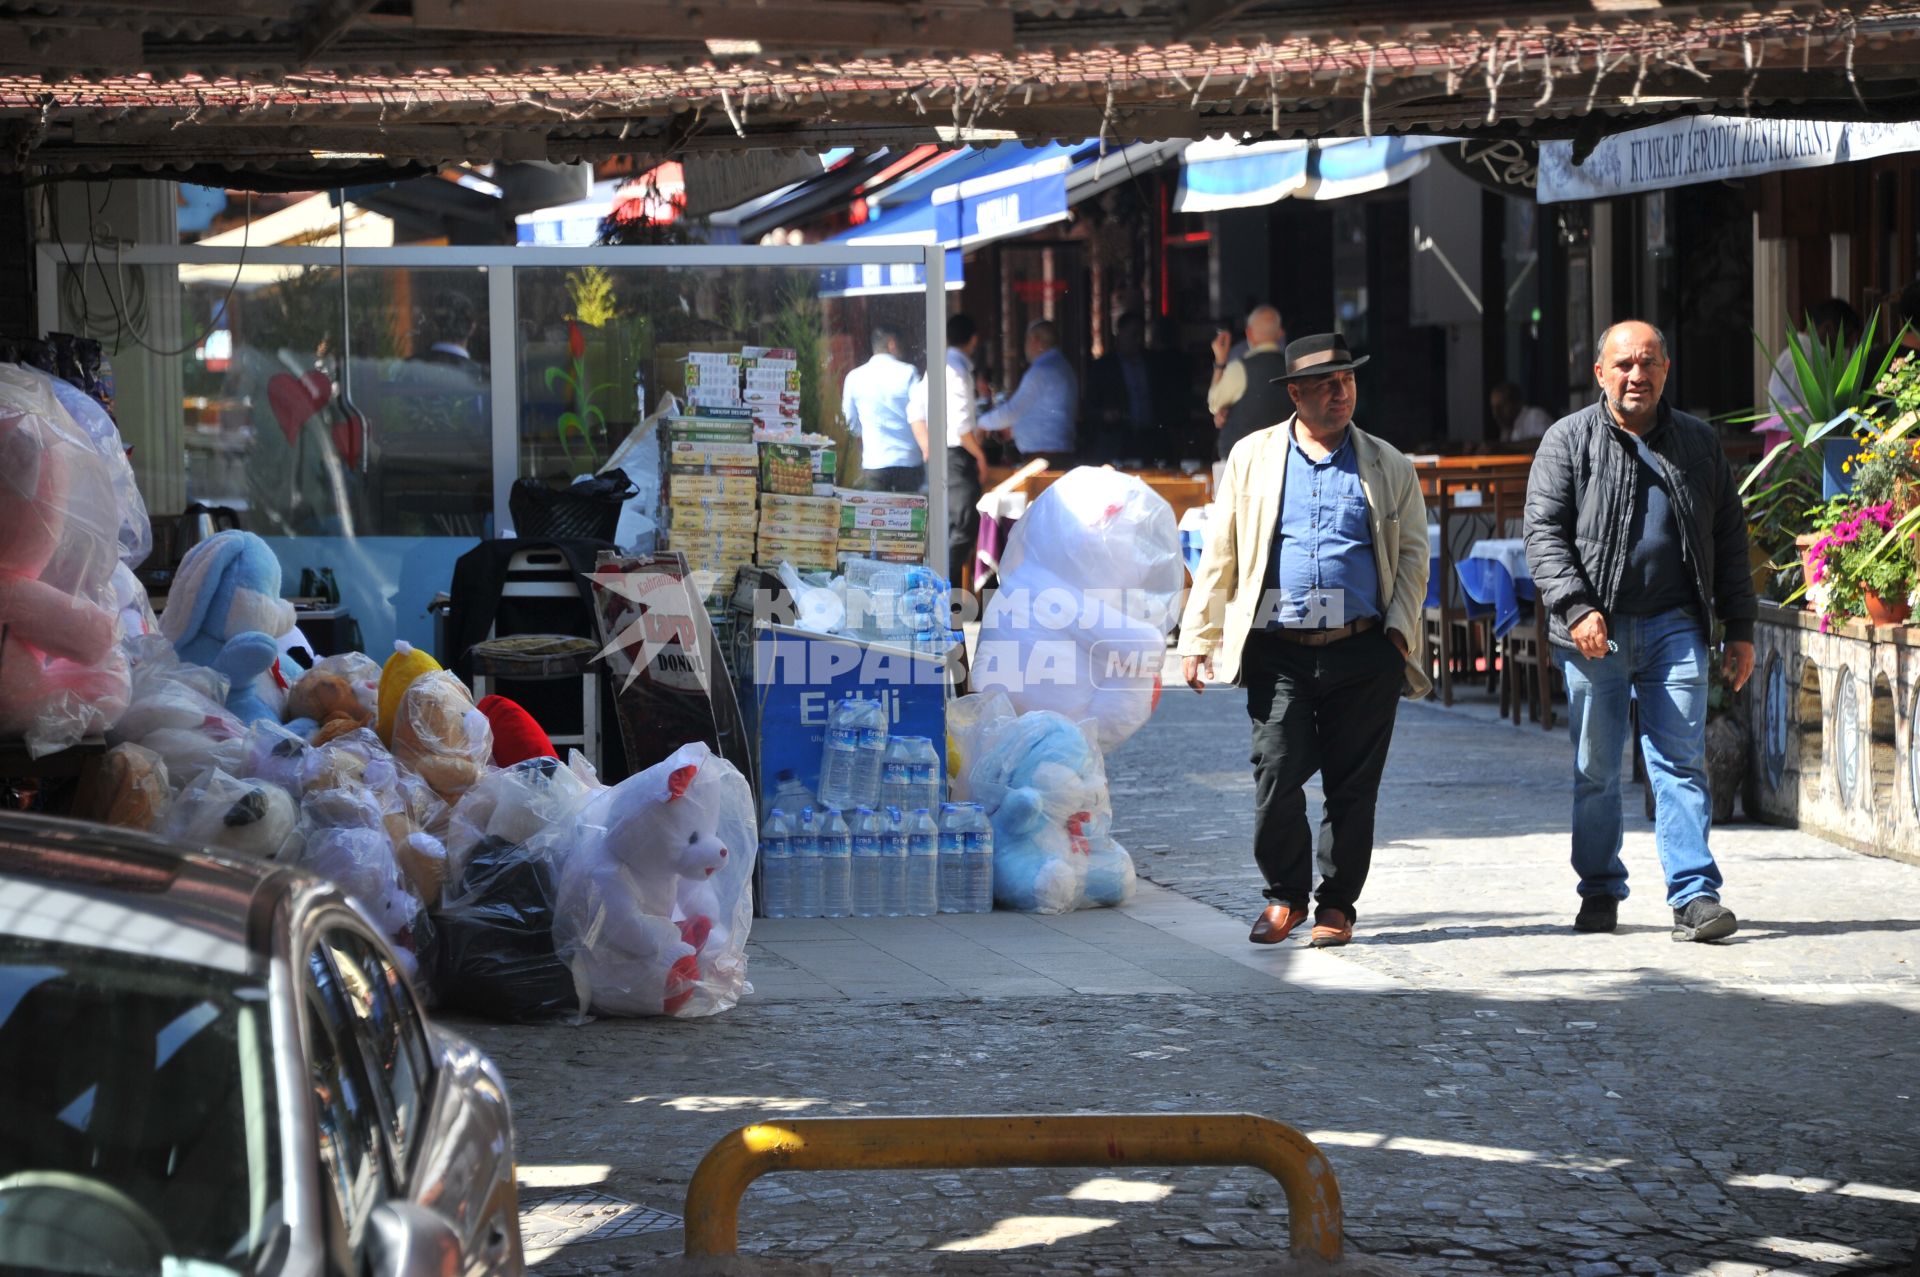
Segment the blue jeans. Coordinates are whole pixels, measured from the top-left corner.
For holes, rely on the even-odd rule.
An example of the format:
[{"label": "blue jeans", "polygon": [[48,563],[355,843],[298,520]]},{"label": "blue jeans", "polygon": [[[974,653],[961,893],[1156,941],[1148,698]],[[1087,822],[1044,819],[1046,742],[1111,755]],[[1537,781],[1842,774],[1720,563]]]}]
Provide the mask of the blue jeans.
[{"label": "blue jeans", "polygon": [[1556,651],[1568,689],[1571,733],[1576,752],[1571,862],[1579,878],[1579,894],[1628,897],[1627,871],[1620,855],[1623,837],[1620,772],[1628,732],[1630,696],[1638,702],[1642,747],[1655,799],[1655,843],[1666,876],[1669,906],[1678,909],[1699,896],[1717,900],[1723,880],[1707,844],[1711,809],[1705,750],[1709,655],[1701,623],[1691,611],[1680,609],[1650,615],[1609,617],[1609,636],[1618,649],[1595,661],[1565,650]]}]

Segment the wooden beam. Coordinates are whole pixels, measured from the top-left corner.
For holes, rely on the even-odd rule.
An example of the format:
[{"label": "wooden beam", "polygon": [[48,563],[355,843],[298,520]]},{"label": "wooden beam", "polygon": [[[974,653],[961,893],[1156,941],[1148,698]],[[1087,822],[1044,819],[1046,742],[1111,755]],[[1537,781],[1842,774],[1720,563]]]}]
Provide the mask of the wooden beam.
[{"label": "wooden beam", "polygon": [[420,29],[593,37],[606,41],[674,39],[752,42],[786,48],[938,50],[962,53],[1013,49],[1014,25],[1010,10],[941,8],[937,13],[918,12],[915,5],[834,0],[811,4],[771,4],[764,7],[732,7],[651,0],[572,0],[564,5],[537,0],[413,0],[413,22]]},{"label": "wooden beam", "polygon": [[0,69],[35,72],[54,69],[76,71],[130,69],[140,66],[142,55],[142,40],[139,32],[123,28],[30,39],[17,25],[0,25]]}]

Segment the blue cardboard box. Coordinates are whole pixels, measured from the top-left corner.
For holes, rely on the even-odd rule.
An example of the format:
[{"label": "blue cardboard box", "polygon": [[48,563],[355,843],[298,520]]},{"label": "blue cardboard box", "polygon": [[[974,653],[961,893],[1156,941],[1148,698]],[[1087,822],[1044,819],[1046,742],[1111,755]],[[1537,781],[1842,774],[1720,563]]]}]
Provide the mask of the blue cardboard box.
[{"label": "blue cardboard box", "polygon": [[889,735],[924,736],[932,741],[945,775],[946,745],[945,709],[951,680],[948,659],[907,648],[765,624],[755,627],[753,679],[747,690],[759,765],[762,815],[783,770],[790,770],[812,792],[817,792],[829,707],[854,693],[881,700],[888,708]]}]

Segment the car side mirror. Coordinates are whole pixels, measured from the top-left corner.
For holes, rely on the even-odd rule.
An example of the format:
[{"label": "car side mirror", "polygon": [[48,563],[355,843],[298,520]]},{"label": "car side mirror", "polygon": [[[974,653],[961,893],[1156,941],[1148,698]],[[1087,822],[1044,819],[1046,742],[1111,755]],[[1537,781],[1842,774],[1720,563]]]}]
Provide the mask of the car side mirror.
[{"label": "car side mirror", "polygon": [[457,1277],[462,1268],[460,1239],[453,1225],[441,1215],[414,1202],[392,1199],[379,1205],[371,1215],[367,1240],[369,1272],[375,1277]]}]

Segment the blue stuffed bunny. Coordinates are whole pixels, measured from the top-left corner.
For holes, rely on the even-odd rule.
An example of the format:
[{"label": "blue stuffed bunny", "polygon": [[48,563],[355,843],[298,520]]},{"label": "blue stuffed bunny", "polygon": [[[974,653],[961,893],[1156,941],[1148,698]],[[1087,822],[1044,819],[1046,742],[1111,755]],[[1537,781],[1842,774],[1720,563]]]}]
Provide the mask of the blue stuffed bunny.
[{"label": "blue stuffed bunny", "polygon": [[1111,807],[1102,757],[1081,726],[1057,712],[1035,710],[1010,721],[990,735],[970,773],[972,793],[989,811],[994,829],[994,896],[997,904],[1017,910],[1049,913],[1122,904],[1130,895],[1136,877],[1130,855],[1111,839]]},{"label": "blue stuffed bunny", "polygon": [[[279,597],[280,566],[272,551],[258,535],[229,529],[194,546],[183,559],[170,587],[160,626],[182,660],[214,669],[230,681],[226,707],[245,724],[265,720],[279,721],[285,685],[274,678],[275,662],[281,659],[278,638],[294,628],[293,604]],[[296,674],[286,669],[284,676],[289,682]]]}]

